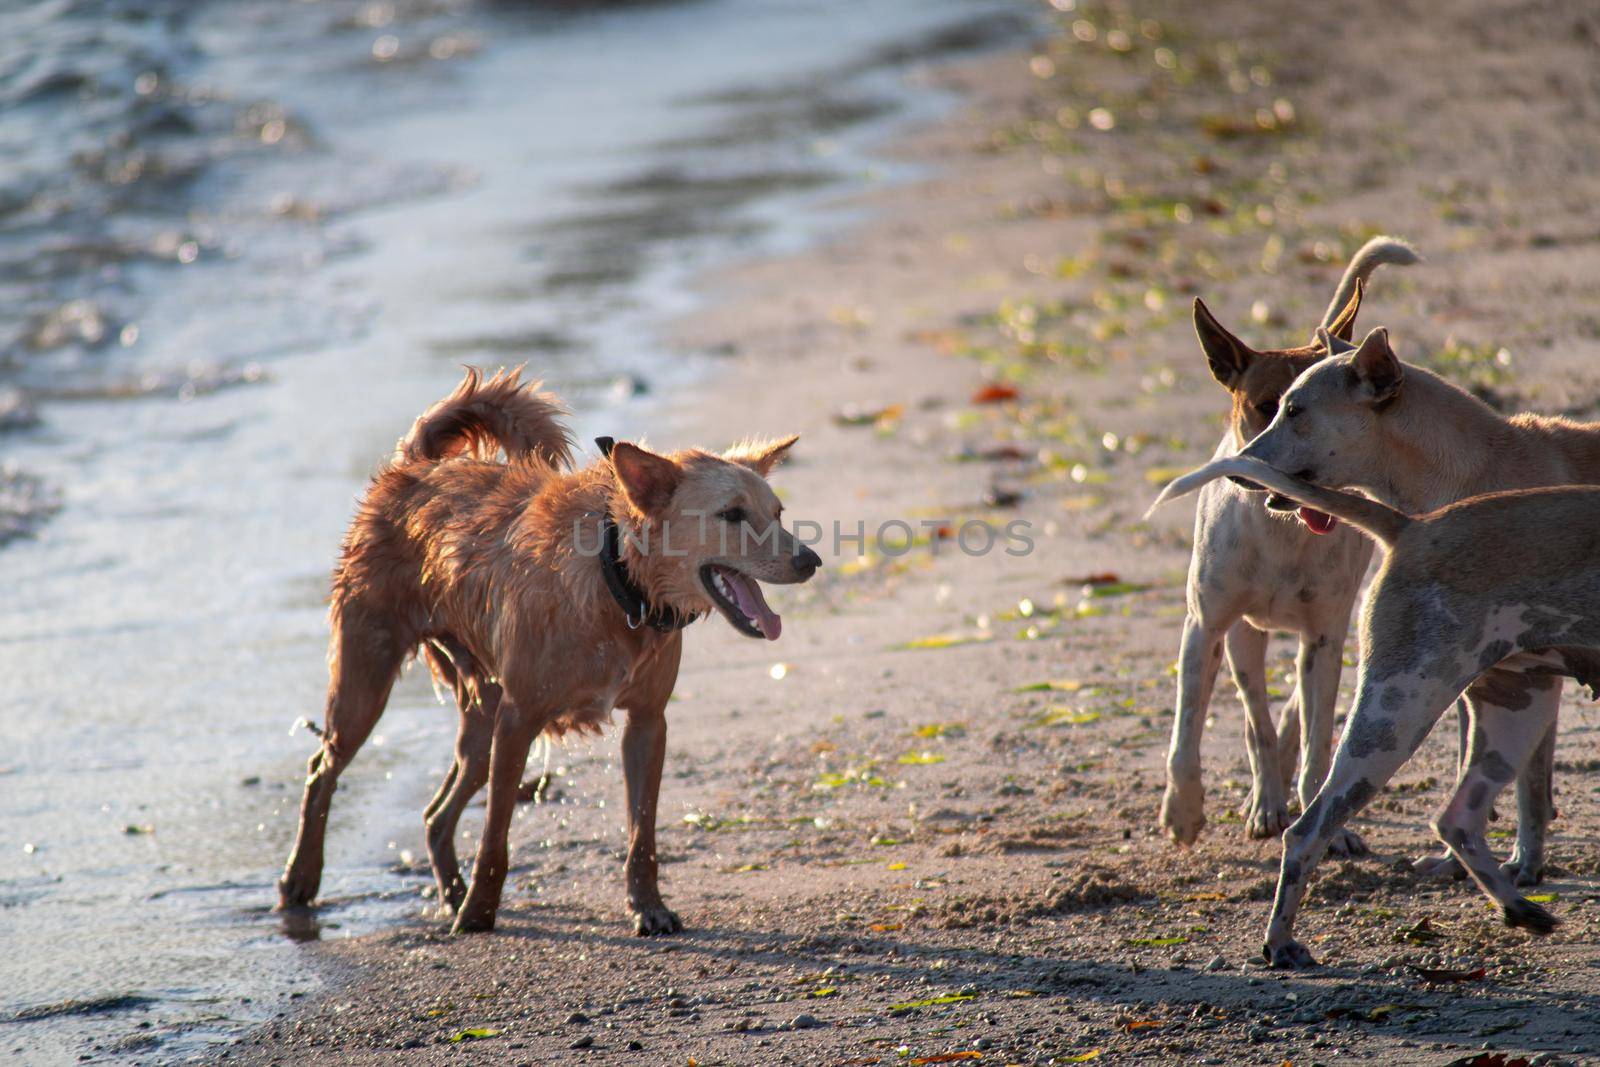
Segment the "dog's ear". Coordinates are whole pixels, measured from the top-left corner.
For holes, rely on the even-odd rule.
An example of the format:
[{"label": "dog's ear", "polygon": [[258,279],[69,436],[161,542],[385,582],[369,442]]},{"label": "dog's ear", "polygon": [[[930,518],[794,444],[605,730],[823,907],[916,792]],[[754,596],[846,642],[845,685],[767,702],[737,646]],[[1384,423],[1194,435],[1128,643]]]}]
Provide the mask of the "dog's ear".
[{"label": "dog's ear", "polygon": [[682,468],[670,459],[628,442],[618,442],[611,449],[610,460],[619,484],[630,503],[647,517],[657,517],[666,511],[683,476]]},{"label": "dog's ear", "polygon": [[1351,368],[1361,386],[1366,390],[1368,402],[1380,410],[1399,396],[1403,379],[1403,367],[1390,346],[1385,328],[1379,327],[1369,332],[1351,358]]},{"label": "dog's ear", "polygon": [[1234,388],[1257,354],[1218,323],[1202,300],[1197,297],[1194,302],[1193,315],[1195,330],[1213,375],[1225,388]]},{"label": "dog's ear", "polygon": [[1352,293],[1350,299],[1328,327],[1329,332],[1335,337],[1348,342],[1352,340],[1355,321],[1364,295],[1365,282],[1358,278]]},{"label": "dog's ear", "polygon": [[764,478],[768,476],[773,468],[786,457],[790,449],[799,439],[799,434],[775,441],[747,441],[735,446],[724,453],[723,458],[754,470]]}]

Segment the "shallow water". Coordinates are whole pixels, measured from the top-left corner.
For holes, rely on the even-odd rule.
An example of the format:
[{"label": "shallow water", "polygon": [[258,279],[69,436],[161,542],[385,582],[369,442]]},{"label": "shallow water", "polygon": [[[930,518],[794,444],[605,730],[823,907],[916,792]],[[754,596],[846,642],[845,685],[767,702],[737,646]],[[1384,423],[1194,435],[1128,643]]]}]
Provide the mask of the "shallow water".
[{"label": "shallow water", "polygon": [[862,184],[900,176],[869,154],[895,124],[930,116],[949,101],[908,83],[927,58],[1016,39],[1031,16],[1013,0],[729,0],[596,6],[428,0],[283,4],[277,0],[52,0],[0,13],[0,450],[0,671],[7,698],[0,733],[0,1047],[31,1063],[76,1062],[80,1054],[148,1062],[196,1056],[318,987],[293,937],[351,935],[420,910],[420,811],[448,760],[454,722],[415,672],[403,680],[375,737],[340,784],[319,926],[292,930],[269,913],[313,739],[294,722],[320,716],[325,632],[323,593],[340,534],[367,476],[419,410],[454,384],[460,363],[529,363],[577,407],[582,435],[646,426],[649,398],[712,371],[716,354],[663,353],[652,327],[692,306],[690,278],[733,257],[791,249],[844,218],[825,201]]}]

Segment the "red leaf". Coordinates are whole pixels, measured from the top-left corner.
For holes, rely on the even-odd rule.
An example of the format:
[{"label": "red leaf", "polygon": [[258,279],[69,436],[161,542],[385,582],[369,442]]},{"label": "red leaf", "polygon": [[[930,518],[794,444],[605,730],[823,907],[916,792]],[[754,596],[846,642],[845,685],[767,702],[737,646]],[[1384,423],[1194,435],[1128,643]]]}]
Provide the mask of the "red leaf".
[{"label": "red leaf", "polygon": [[973,394],[972,399],[973,404],[991,404],[1018,399],[1020,394],[1017,388],[1008,384],[992,383],[983,387]]}]

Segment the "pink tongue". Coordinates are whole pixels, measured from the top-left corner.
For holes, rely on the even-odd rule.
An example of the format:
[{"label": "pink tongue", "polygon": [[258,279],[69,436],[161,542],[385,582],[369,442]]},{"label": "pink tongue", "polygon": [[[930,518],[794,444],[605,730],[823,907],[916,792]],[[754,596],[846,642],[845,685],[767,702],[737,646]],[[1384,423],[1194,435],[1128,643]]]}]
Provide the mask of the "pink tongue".
[{"label": "pink tongue", "polygon": [[779,639],[781,631],[781,618],[767,604],[758,584],[731,570],[723,570],[723,578],[734,594],[740,608],[746,616],[754,620],[761,633],[770,641]]},{"label": "pink tongue", "polygon": [[1328,534],[1337,524],[1337,518],[1322,512],[1306,507],[1301,507],[1298,512],[1298,516],[1306,527],[1316,534]]}]

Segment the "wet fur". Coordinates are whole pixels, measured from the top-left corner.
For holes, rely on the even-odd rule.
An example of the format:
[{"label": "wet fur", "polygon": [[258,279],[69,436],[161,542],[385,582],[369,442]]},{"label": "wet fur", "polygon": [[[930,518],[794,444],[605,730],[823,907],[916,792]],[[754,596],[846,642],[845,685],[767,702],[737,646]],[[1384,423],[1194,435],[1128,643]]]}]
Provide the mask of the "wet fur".
[{"label": "wet fur", "polygon": [[[373,730],[404,662],[420,650],[436,679],[455,695],[461,717],[455,764],[427,811],[428,844],[442,902],[455,913],[456,931],[492,929],[508,864],[507,833],[528,748],[537,736],[598,731],[616,709],[624,710],[623,761],[629,801],[628,897],[638,933],[671,932],[679,921],[661,902],[656,879],[655,810],[665,744],[665,708],[675,683],[683,635],[630,624],[605,583],[597,558],[602,517],[609,516],[623,532],[621,559],[651,604],[690,613],[714,613],[699,568],[712,561],[764,582],[791,583],[807,580],[821,561],[779,524],[781,506],[764,478],[796,440],[744,445],[724,456],[695,449],[663,456],[623,441],[608,459],[571,471],[571,445],[558,401],[510,372],[488,378],[472,370],[454,392],[423,415],[371,483],[348,530],[332,583],[329,693],[321,747],[310,762],[298,836],[279,888],[282,908],[309,907],[320,887],[326,819],[337,777]],[[488,783],[488,814],[470,885],[460,875],[453,844],[457,820],[469,799]],[[744,509],[754,527],[777,531],[765,544],[727,536],[712,516],[732,506]]]}]

